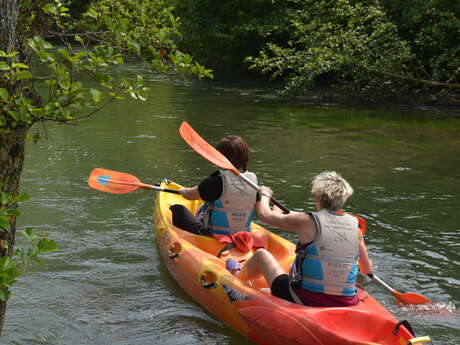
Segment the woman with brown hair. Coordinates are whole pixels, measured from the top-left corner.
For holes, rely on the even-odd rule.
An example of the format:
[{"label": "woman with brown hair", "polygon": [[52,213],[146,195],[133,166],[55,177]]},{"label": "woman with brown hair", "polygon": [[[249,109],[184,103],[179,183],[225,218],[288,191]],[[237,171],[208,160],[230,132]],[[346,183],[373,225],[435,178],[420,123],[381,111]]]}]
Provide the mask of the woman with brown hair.
[{"label": "woman with brown hair", "polygon": [[[253,210],[258,198],[258,193],[228,170],[217,170],[195,187],[184,187],[179,191],[184,198],[190,200],[202,199],[205,203],[200,209],[196,217],[181,204],[171,205],[173,224],[182,229],[200,235],[230,235],[237,232],[250,230],[250,226],[253,216]],[[255,174],[247,170],[249,159],[249,149],[247,144],[241,137],[231,135],[222,138],[216,148],[244,175],[257,184],[257,178]]]}]

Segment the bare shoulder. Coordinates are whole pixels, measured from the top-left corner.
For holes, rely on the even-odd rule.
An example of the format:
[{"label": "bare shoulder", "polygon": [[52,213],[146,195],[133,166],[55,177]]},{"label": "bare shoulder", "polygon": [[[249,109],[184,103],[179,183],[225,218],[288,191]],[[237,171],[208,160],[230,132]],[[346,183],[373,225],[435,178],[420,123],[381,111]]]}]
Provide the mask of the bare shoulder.
[{"label": "bare shoulder", "polygon": [[317,231],[316,227],[316,223],[312,215],[308,213],[299,213],[300,226],[297,231],[299,236],[300,242],[304,243],[308,243],[314,240],[316,236]]},{"label": "bare shoulder", "polygon": [[296,212],[292,211],[288,214],[284,216],[286,216],[286,218],[290,218],[292,222],[295,222],[298,227],[307,225],[313,223],[311,222],[315,223],[311,215],[307,213],[301,212]]},{"label": "bare shoulder", "polygon": [[298,235],[301,243],[308,243],[314,240],[316,236],[316,226],[315,222],[313,218],[310,214],[301,212],[292,212],[285,216],[285,229],[288,230],[295,231]]},{"label": "bare shoulder", "polygon": [[285,230],[298,232],[302,228],[304,227],[306,222],[308,222],[308,215],[304,213],[296,212],[291,212],[286,214],[271,212],[269,214],[264,216],[262,220],[269,224],[280,228],[281,229]]}]

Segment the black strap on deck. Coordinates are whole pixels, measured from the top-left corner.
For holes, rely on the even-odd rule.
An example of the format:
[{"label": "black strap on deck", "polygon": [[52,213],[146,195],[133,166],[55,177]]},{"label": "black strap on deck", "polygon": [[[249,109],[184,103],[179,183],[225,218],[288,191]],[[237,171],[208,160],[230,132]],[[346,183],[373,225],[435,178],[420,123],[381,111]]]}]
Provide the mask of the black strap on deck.
[{"label": "black strap on deck", "polygon": [[415,337],[415,333],[412,327],[408,321],[407,320],[403,320],[403,321],[398,322],[393,330],[393,334],[396,335],[399,331],[399,327],[400,329],[401,325],[405,327],[412,335],[413,336]]},{"label": "black strap on deck", "polygon": [[229,243],[222,248],[217,255],[217,256],[219,259],[224,252],[229,250],[235,247],[236,246],[235,243],[231,242],[232,243]]}]

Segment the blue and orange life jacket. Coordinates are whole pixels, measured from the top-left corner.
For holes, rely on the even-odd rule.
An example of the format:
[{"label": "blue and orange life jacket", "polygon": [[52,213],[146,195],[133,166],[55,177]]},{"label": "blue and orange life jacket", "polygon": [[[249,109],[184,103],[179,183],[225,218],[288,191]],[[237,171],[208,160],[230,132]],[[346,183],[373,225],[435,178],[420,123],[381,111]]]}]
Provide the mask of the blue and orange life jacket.
[{"label": "blue and orange life jacket", "polygon": [[[255,205],[257,196],[257,192],[232,173],[229,171],[220,171],[223,183],[223,191],[219,199],[211,203],[207,204],[207,209],[204,216],[203,221],[208,230],[212,234],[227,235],[241,231],[250,231],[250,227],[254,212],[253,209]],[[257,184],[257,178],[255,174],[246,170],[243,174]]]},{"label": "blue and orange life jacket", "polygon": [[294,265],[295,279],[300,281],[300,287],[311,291],[328,294],[342,296],[352,296],[357,293],[355,285],[358,273],[359,245],[358,233],[360,224],[357,218],[351,215],[341,212],[335,212],[325,209],[318,212],[314,212],[310,213],[315,221],[317,229],[317,234],[313,242],[305,246],[300,246]]}]

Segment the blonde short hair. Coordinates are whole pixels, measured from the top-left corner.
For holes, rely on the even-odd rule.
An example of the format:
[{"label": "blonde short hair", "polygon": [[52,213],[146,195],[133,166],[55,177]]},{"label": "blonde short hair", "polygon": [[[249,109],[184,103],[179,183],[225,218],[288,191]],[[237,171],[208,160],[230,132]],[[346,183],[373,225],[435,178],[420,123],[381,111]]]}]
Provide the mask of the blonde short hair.
[{"label": "blonde short hair", "polygon": [[333,211],[337,211],[340,210],[346,201],[353,193],[353,189],[349,183],[340,175],[334,171],[324,171],[319,174],[313,179],[311,192],[318,200],[322,208],[329,209]]}]

